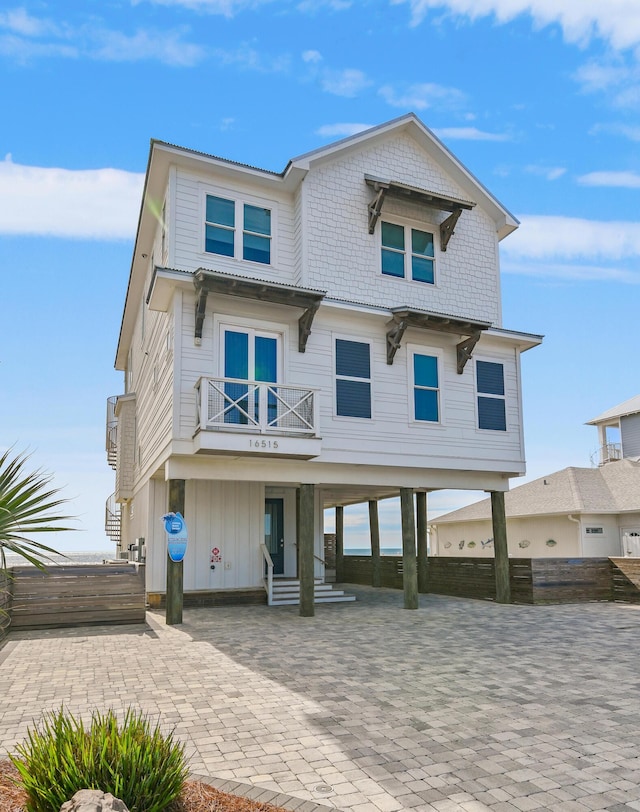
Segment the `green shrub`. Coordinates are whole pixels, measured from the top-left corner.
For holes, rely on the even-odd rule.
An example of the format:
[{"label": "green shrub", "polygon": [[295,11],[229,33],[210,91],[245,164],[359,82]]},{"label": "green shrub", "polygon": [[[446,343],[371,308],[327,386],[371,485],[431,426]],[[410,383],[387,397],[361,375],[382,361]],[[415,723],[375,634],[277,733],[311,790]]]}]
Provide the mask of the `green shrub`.
[{"label": "green shrub", "polygon": [[19,772],[22,785],[28,796],[26,812],[59,812],[60,806],[81,789],[97,789],[121,799],[131,812],[159,812],[167,807],[180,793],[188,774],[183,746],[174,741],[172,734],[163,735],[157,725],[153,730],[147,717],[129,709],[121,726],[112,709],[105,714],[94,712],[88,729],[72,715],[62,709],[44,717],[41,727],[29,730],[27,740],[17,748],[17,755],[10,757]]}]

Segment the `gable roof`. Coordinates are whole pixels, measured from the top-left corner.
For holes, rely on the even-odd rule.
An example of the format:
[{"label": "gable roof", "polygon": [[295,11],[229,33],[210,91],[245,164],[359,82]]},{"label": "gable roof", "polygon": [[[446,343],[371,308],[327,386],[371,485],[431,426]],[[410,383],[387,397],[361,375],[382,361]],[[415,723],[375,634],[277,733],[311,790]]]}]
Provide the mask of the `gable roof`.
[{"label": "gable roof", "polygon": [[[597,468],[587,468],[569,467],[515,488],[505,494],[505,511],[508,518],[555,514],[606,513],[616,513],[628,511],[640,511],[640,464],[626,458]],[[491,499],[485,499],[435,519],[431,524],[477,521],[491,519]]]},{"label": "gable roof", "polygon": [[597,417],[587,422],[586,425],[595,425],[615,420],[625,416],[640,413],[640,395],[637,395],[606,411]]},{"label": "gable roof", "polygon": [[414,113],[410,112],[395,119],[303,154],[291,160],[283,173],[284,177],[293,170],[306,171],[321,162],[339,157],[341,154],[361,148],[369,142],[384,138],[397,132],[405,132],[412,136],[422,149],[434,159],[443,169],[465,192],[471,200],[484,207],[495,221],[498,235],[500,240],[517,229],[519,222],[468,169],[458,159]]}]

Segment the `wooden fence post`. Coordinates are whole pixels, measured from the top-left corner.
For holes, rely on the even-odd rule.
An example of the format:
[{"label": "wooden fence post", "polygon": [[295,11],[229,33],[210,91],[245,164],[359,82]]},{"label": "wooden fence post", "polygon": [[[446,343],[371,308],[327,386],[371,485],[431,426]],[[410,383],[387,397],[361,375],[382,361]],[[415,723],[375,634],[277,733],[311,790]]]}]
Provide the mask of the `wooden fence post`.
[{"label": "wooden fence post", "polygon": [[492,518],[494,542],[494,560],[495,566],[496,600],[499,603],[511,604],[510,573],[506,524],[505,501],[504,492],[492,491],[491,496]]},{"label": "wooden fence post", "polygon": [[[183,617],[183,561],[177,562],[172,561],[167,552],[166,606],[166,625],[178,625],[182,623]],[[171,479],[168,483],[169,492],[168,501],[168,512],[180,513],[184,518],[185,502],[185,480],[179,479]]]},{"label": "wooden fence post", "polygon": [[380,537],[379,528],[378,505],[377,500],[370,500],[368,504],[369,510],[370,535],[372,564],[372,587],[380,587],[381,583],[380,556]]},{"label": "wooden fence post", "polygon": [[300,484],[300,513],[299,546],[300,616],[305,617],[314,617],[314,551],[315,529],[315,488],[313,484]]},{"label": "wooden fence post", "polygon": [[417,609],[419,605],[418,600],[418,587],[417,572],[416,549],[415,520],[413,494],[413,490],[409,488],[400,488],[403,553],[403,571],[404,609]]},{"label": "wooden fence post", "polygon": [[418,589],[419,593],[424,594],[428,592],[428,543],[427,520],[427,492],[416,492],[416,499],[417,529],[417,559],[418,581]]}]

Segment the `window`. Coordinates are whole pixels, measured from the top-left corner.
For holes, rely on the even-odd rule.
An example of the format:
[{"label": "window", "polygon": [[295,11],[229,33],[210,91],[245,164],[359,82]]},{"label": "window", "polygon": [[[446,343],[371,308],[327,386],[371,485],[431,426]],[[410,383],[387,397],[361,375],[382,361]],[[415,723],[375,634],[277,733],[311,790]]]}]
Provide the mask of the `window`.
[{"label": "window", "polygon": [[[205,252],[233,258],[242,255],[242,259],[265,264],[271,264],[271,209],[211,195],[206,195],[205,218]],[[241,237],[237,233],[236,222],[242,222]],[[241,240],[241,246],[237,244]]]},{"label": "window", "polygon": [[393,223],[381,221],[381,265],[383,274],[430,284],[435,284],[435,250],[433,233]]},{"label": "window", "polygon": [[603,535],[604,531],[603,527],[589,526],[588,525],[585,529],[586,534],[590,534]]},{"label": "window", "polygon": [[440,418],[438,357],[414,352],[413,357],[413,387],[414,409],[414,419],[418,421],[439,422]]},{"label": "window", "polygon": [[336,339],[335,348],[336,380],[336,415],[363,418],[371,418],[371,383],[370,360],[370,345],[366,343],[340,339]]},{"label": "window", "polygon": [[506,412],[505,405],[504,372],[503,365],[499,363],[476,360],[476,382],[478,397],[478,427],[481,429],[506,431]]}]

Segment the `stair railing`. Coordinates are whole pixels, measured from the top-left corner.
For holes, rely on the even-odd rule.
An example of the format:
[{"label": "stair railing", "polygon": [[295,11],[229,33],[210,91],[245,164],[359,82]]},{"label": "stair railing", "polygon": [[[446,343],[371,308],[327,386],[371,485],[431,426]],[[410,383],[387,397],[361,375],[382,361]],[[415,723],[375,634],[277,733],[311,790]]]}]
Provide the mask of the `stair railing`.
[{"label": "stair railing", "polygon": [[272,606],[273,594],[273,562],[270,554],[265,544],[261,542],[260,547],[267,569],[267,575],[265,588],[267,593],[267,602],[268,606]]}]

